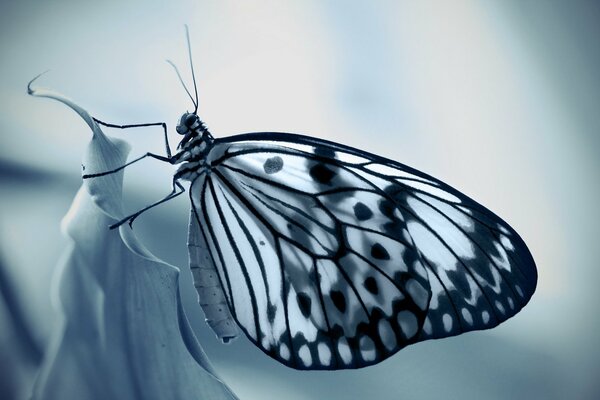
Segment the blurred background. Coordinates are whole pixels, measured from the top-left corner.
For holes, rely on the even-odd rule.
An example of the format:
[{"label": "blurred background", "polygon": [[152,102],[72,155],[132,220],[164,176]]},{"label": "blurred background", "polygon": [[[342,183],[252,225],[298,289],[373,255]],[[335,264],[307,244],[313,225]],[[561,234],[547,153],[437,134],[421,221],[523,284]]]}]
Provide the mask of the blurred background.
[{"label": "blurred background", "polygon": [[[242,399],[524,399],[594,399],[600,397],[600,354],[598,309],[600,192],[600,3],[595,1],[521,0],[497,2],[457,1],[170,1],[38,1],[0,2],[0,374],[0,393],[25,399],[57,317],[50,299],[53,271],[66,244],[58,226],[80,184],[80,162],[90,131],[76,114],[57,102],[26,96],[26,83],[38,73],[51,68],[36,84],[67,94],[99,119],[115,124],[166,121],[176,144],[175,123],[183,111],[194,109],[165,59],[172,59],[190,81],[183,25],[189,25],[200,97],[199,113],[215,136],[257,131],[297,132],[336,141],[395,159],[446,181],[499,214],[519,232],[533,253],[539,272],[538,290],[525,310],[496,329],[412,345],[380,364],[366,369],[325,373],[293,371],[271,360],[242,337],[231,345],[220,345],[204,322],[187,268],[186,232],[189,209],[185,195],[145,214],[136,221],[135,232],[155,255],[181,268],[181,289],[187,315],[202,345],[222,377]],[[125,183],[128,208],[133,211],[169,193],[172,167],[149,160],[127,170]],[[132,142],[132,156],[163,151],[161,129],[151,128],[121,132],[105,128],[105,132]]]}]

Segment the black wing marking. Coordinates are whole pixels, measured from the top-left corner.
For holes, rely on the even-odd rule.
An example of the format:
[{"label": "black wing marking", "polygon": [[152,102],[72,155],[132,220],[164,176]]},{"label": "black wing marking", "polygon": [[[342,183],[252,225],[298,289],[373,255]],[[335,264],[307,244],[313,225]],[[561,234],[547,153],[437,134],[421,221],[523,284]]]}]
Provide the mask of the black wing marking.
[{"label": "black wing marking", "polygon": [[[406,230],[401,229],[386,231],[376,224],[396,219],[368,210],[365,202],[384,200],[384,195],[361,190],[361,180],[350,173],[340,182],[341,171],[329,171],[330,167],[303,155],[265,152],[257,166],[253,157],[229,157],[213,167],[203,186],[192,185],[194,207],[200,211],[211,251],[217,260],[216,264],[226,286],[225,291],[234,317],[249,338],[265,352],[285,364],[298,369],[330,369],[357,368],[381,361],[416,339],[424,321],[430,294],[426,272]],[[270,179],[276,175],[288,176],[285,183]],[[353,201],[353,209],[346,209],[344,201]],[[370,228],[363,228],[360,223],[372,220]]]},{"label": "black wing marking", "polygon": [[229,299],[235,310],[237,297],[247,296],[246,315],[233,312],[245,333],[261,348],[276,359],[295,368],[312,369],[356,368],[376,363],[414,341],[451,336],[471,330],[491,328],[515,314],[525,305],[535,290],[537,274],[531,254],[517,233],[493,213],[441,181],[394,161],[334,143],[292,134],[258,133],[219,139],[210,156],[213,177],[209,178],[210,191],[202,190],[203,213],[216,252],[228,253],[228,260],[220,264],[221,271],[237,277]]}]

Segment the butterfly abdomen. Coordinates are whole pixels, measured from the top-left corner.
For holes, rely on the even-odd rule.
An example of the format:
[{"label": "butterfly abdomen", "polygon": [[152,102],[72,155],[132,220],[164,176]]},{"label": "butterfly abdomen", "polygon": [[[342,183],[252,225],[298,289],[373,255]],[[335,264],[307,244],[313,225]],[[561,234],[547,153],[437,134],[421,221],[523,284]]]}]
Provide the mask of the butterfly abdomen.
[{"label": "butterfly abdomen", "polygon": [[188,236],[188,246],[190,265],[195,287],[197,291],[199,304],[202,308],[205,315],[206,321],[220,340],[226,343],[238,336],[237,324],[232,317],[230,311],[226,302],[224,293],[216,270],[193,210],[190,216],[190,220]]}]

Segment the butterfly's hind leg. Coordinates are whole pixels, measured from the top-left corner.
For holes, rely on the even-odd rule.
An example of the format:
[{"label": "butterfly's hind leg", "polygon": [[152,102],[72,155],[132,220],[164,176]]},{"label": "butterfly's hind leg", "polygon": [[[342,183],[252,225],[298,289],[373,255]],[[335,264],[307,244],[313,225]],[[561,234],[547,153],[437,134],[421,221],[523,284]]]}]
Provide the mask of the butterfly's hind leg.
[{"label": "butterfly's hind leg", "polygon": [[84,179],[94,178],[115,173],[147,157],[150,157],[164,162],[173,163],[170,146],[168,140],[167,128],[166,123],[162,122],[150,123],[136,124],[120,125],[107,123],[95,118],[92,119],[99,124],[108,127],[122,129],[155,126],[160,126],[163,128],[165,143],[166,156],[161,155],[149,152],[119,167],[112,170],[101,172],[102,173],[85,174],[81,177]]},{"label": "butterfly's hind leg", "polygon": [[124,218],[118,222],[114,224],[109,227],[110,229],[114,229],[127,222],[128,222],[131,227],[135,219],[141,214],[146,211],[150,209],[174,198],[180,195],[185,192],[185,188],[177,181],[179,180],[174,179],[172,192],[170,193],[162,199]]}]

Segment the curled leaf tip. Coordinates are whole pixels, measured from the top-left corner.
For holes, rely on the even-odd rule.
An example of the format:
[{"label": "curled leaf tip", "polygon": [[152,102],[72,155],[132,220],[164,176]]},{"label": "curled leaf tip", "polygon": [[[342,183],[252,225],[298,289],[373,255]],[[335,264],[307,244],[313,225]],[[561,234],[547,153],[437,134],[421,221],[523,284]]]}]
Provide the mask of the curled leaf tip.
[{"label": "curled leaf tip", "polygon": [[[84,180],[62,225],[70,243],[57,271],[56,305],[60,317],[36,381],[33,400],[83,398],[92,400],[117,399],[175,399],[233,400],[238,399],[228,386],[219,378],[193,333],[184,312],[179,291],[179,269],[153,256],[136,237],[128,224],[122,223],[117,232],[108,230],[108,225],[122,219],[122,204],[121,199],[123,170]],[[110,171],[125,163],[128,150],[126,143],[105,136],[86,110],[61,95],[47,90],[33,91],[38,95],[58,100],[73,109],[90,124],[94,134],[86,151],[84,165],[93,172]]]},{"label": "curled leaf tip", "polygon": [[32,79],[28,82],[27,88],[27,92],[29,95],[36,96],[35,91],[36,90],[31,87],[31,84],[35,81],[40,77],[50,71],[51,70],[47,70],[37,75]]}]

